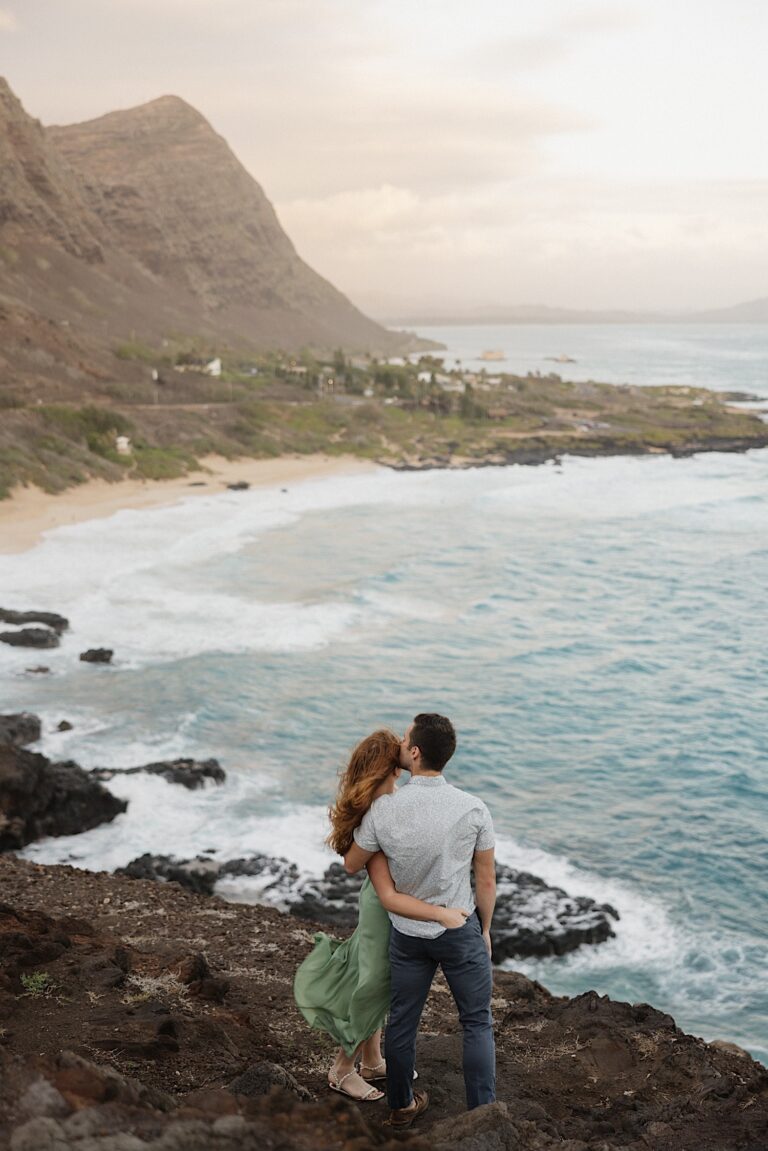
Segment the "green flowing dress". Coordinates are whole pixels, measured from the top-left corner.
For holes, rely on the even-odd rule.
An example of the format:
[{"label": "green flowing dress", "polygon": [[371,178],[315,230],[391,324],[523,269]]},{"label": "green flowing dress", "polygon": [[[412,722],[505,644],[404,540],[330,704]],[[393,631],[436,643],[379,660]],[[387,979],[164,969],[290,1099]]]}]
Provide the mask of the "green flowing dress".
[{"label": "green flowing dress", "polygon": [[294,993],[297,1006],[311,1027],[325,1031],[331,1035],[351,1058],[360,1043],[382,1026],[389,1009],[390,981],[389,940],[391,922],[367,876],[360,891],[358,927],[347,940],[334,939],[323,932],[315,934],[315,948],[298,968],[294,983]]}]

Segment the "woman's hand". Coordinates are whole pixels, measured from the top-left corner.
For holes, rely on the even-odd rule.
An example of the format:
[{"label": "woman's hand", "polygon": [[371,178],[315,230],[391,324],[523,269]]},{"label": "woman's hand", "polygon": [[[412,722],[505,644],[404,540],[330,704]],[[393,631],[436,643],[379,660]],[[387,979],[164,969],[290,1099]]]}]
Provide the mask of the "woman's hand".
[{"label": "woman's hand", "polygon": [[457,908],[439,908],[438,922],[447,929],[457,929],[463,927],[468,917],[468,913],[466,910]]}]

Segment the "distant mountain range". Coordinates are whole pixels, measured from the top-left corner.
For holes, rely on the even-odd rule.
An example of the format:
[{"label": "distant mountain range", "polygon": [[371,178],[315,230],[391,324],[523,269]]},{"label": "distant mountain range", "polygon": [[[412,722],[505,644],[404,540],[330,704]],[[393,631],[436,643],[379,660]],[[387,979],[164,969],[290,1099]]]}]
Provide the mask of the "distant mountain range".
[{"label": "distant mountain range", "polygon": [[4,79],[0,78],[0,379],[71,378],[71,373],[100,376],[113,370],[115,344],[130,339],[156,345],[163,337],[179,334],[242,350],[333,348],[384,353],[403,352],[408,340],[363,315],[350,301],[300,259],[263,191],[200,113],[175,96],[165,96],[137,108],[114,112],[84,124],[46,128],[28,115]]},{"label": "distant mountain range", "polygon": [[544,305],[525,305],[506,307],[484,307],[464,310],[454,309],[436,309],[388,318],[384,322],[419,327],[460,325],[549,324],[633,324],[656,323],[682,324],[701,323],[768,323],[768,296],[726,308],[687,312],[610,310],[585,310],[549,307]]}]

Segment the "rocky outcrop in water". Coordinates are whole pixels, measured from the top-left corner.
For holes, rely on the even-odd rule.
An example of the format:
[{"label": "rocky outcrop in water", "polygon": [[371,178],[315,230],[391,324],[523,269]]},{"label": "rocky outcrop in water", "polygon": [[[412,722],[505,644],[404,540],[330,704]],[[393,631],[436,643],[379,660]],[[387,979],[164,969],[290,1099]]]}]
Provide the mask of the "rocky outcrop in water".
[{"label": "rocky outcrop in water", "polygon": [[0,745],[4,745],[20,747],[38,740],[41,735],[41,722],[38,716],[31,713],[24,712],[14,714],[0,715]]},{"label": "rocky outcrop in water", "polygon": [[117,798],[73,762],[52,762],[47,757],[17,747],[0,745],[0,851],[16,850],[41,837],[76,834],[113,819],[127,808],[127,803]]},{"label": "rocky outcrop in water", "polygon": [[[191,860],[177,861],[167,856],[144,854],[118,872],[134,878],[174,881],[199,894],[213,894],[219,881],[230,877],[249,877],[257,880],[254,890],[259,899],[281,907],[297,918],[323,924],[337,930],[352,929],[357,921],[357,904],[362,875],[349,876],[339,864],[333,863],[319,879],[302,877],[297,867],[286,860],[257,854],[245,859],[219,862],[210,855],[202,855]],[[497,868],[498,896],[492,931],[495,963],[513,957],[526,957],[564,954],[586,944],[603,943],[614,935],[611,923],[619,918],[617,911],[609,905],[601,905],[587,897],[572,897],[536,877],[499,864]]]},{"label": "rocky outcrop in water", "polygon": [[292,899],[301,881],[297,866],[284,859],[278,859],[257,853],[247,859],[219,862],[210,855],[201,855],[187,861],[177,861],[168,856],[146,853],[122,868],[117,869],[116,874],[138,879],[176,882],[189,890],[202,895],[213,895],[217,882],[227,877],[244,877],[259,878],[259,893],[277,905]]},{"label": "rocky outcrop in water", "polygon": [[95,649],[90,649],[80,654],[79,658],[81,662],[100,664],[110,664],[114,653],[112,649],[102,648]]},{"label": "rocky outcrop in water", "polygon": [[550,885],[540,878],[500,864],[497,868],[497,903],[494,915],[493,956],[495,963],[518,956],[539,957],[564,954],[584,944],[602,943],[615,935],[610,923],[619,919],[619,913],[609,904],[599,904],[589,897],[568,895],[564,890]]},{"label": "rocky outcrop in water", "polygon": [[497,1049],[498,1103],[465,1113],[460,1057],[460,1028],[447,986],[439,975],[427,1001],[417,1047],[420,1083],[430,1094],[431,1108],[408,1135],[396,1142],[384,1125],[386,1103],[357,1106],[328,1092],[326,1074],[334,1050],[331,1039],[308,1028],[293,1005],[292,984],[295,968],[312,946],[312,933],[273,909],[201,898],[172,886],[59,867],[41,867],[8,855],[0,858],[0,1118],[0,1146],[20,1151],[272,1151],[450,1151],[764,1151],[768,1119],[768,1072],[738,1048],[706,1043],[682,1032],[671,1017],[647,1005],[616,1002],[590,991],[573,999],[557,997],[519,974],[496,971],[492,1005]]},{"label": "rocky outcrop in water", "polygon": [[40,623],[52,629],[60,635],[69,628],[69,620],[57,613],[42,611],[19,611],[0,608],[0,622],[20,626],[32,623]]},{"label": "rocky outcrop in water", "polygon": [[226,773],[217,760],[212,758],[200,762],[190,758],[180,758],[175,760],[163,761],[127,768],[117,768],[99,767],[91,770],[90,775],[98,780],[107,782],[117,775],[132,775],[142,773],[162,776],[170,783],[180,784],[191,791],[204,787],[209,780],[218,786],[226,781]]},{"label": "rocky outcrop in water", "polygon": [[12,631],[6,631],[0,632],[0,641],[11,646],[44,649],[58,647],[60,642],[58,633],[50,628],[40,627],[28,627]]}]

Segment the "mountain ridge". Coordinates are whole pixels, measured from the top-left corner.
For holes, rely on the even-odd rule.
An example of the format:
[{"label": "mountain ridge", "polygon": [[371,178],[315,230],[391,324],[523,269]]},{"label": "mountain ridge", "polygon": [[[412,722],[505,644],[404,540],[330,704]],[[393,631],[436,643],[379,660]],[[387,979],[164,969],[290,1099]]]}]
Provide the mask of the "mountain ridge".
[{"label": "mountain ridge", "polygon": [[[178,96],[166,94],[138,107],[114,111],[80,124],[44,126],[27,114],[5,79],[0,77],[0,366],[3,382],[27,389],[44,380],[65,389],[66,380],[86,380],[89,373],[121,376],[113,350],[127,339],[157,346],[169,335],[242,352],[297,351],[304,347],[390,354],[418,341],[375,323],[300,258],[265,193],[199,111]],[[49,324],[66,325],[79,352],[72,358],[47,338]]]}]

